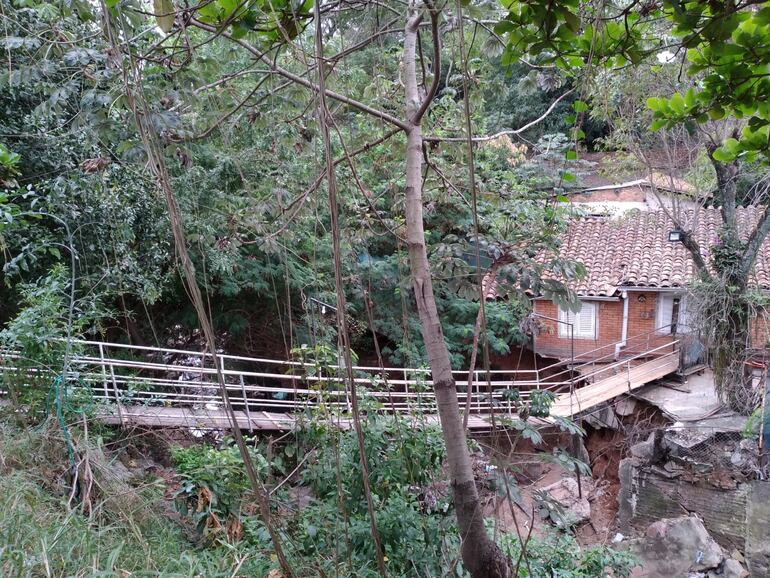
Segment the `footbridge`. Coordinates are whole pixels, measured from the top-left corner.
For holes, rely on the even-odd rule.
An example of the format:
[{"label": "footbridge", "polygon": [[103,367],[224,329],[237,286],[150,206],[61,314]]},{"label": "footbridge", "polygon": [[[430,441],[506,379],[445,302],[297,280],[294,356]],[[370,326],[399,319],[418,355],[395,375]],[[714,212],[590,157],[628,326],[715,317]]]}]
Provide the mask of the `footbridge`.
[{"label": "footbridge", "polygon": [[[312,359],[287,361],[168,348],[139,346],[95,341],[72,341],[67,373],[63,376],[69,394],[90,399],[95,417],[109,424],[153,426],[182,426],[203,429],[227,429],[233,426],[225,410],[216,370],[222,372],[238,426],[244,430],[292,430],[299,420],[313,412],[330,416],[342,428],[351,426],[351,390],[342,367],[321,364]],[[534,391],[545,390],[555,393],[551,416],[575,417],[680,369],[678,339],[650,347],[650,337],[639,339],[638,345],[620,353],[613,343],[573,359],[539,369],[474,371],[468,388],[468,371],[454,371],[461,408],[470,406],[469,429],[491,430],[495,417],[515,417],[517,407],[509,390],[517,390],[519,398],[526,401]],[[437,407],[428,368],[354,366],[354,381],[363,412],[375,410],[406,415],[407,419],[425,422],[437,421]],[[0,352],[0,396],[10,394],[12,382],[17,388],[33,382],[50,384],[57,374],[50,369],[29,367],[17,352]]]}]

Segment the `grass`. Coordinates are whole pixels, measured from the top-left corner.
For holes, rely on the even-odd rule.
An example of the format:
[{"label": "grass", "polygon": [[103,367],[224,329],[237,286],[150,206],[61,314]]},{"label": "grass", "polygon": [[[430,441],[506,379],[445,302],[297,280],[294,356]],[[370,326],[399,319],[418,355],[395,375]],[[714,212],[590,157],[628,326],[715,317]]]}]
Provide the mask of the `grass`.
[{"label": "grass", "polygon": [[89,484],[81,484],[81,492],[89,488],[90,508],[77,499],[70,501],[68,488],[69,458],[59,429],[50,425],[23,431],[0,421],[0,576],[11,578],[39,577],[192,577],[264,576],[272,566],[259,552],[230,546],[200,547],[189,541],[183,529],[163,513],[167,511],[160,486],[152,483],[135,488],[111,474],[110,463],[98,445],[74,432],[81,472],[91,471]]}]

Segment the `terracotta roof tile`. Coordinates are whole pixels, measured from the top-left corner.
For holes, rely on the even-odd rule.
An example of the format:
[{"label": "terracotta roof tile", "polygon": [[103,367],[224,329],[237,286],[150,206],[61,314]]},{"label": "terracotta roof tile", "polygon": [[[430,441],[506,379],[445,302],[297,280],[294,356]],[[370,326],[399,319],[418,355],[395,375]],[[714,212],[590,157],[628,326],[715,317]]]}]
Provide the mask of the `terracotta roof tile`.
[{"label": "terracotta roof tile", "polygon": [[[682,287],[695,277],[695,267],[689,253],[681,243],[668,241],[668,233],[676,227],[664,211],[632,211],[618,218],[585,218],[574,221],[570,226],[559,252],[563,258],[583,263],[587,271],[586,277],[574,283],[573,287],[579,294],[587,296],[611,296],[622,286],[665,288]],[[718,230],[722,222],[720,209],[707,208],[684,213],[679,220],[690,230],[701,247],[705,261],[710,263],[710,250],[718,240]],[[753,282],[763,288],[770,288],[770,240],[765,240],[753,272]],[[763,213],[763,207],[749,207],[736,210],[740,235],[745,240]]]}]

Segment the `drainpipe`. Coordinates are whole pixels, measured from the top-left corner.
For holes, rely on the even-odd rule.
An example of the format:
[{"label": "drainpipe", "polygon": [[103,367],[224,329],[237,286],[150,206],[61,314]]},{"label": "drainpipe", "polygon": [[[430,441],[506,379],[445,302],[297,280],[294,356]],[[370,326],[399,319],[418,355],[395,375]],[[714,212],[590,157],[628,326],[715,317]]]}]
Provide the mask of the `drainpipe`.
[{"label": "drainpipe", "polygon": [[627,292],[624,291],[620,294],[623,301],[623,313],[621,333],[621,341],[615,345],[615,359],[619,359],[620,349],[626,347],[627,343],[628,319],[628,311],[629,301]]}]

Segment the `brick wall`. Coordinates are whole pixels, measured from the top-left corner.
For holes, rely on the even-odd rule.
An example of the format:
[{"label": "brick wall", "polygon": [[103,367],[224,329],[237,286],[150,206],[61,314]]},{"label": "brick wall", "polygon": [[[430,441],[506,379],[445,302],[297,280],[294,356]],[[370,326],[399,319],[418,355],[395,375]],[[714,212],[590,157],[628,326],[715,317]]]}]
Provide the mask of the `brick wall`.
[{"label": "brick wall", "polygon": [[[672,339],[669,335],[656,335],[651,333],[655,329],[657,297],[656,293],[629,292],[628,321],[627,335],[628,339],[626,350],[630,352],[639,352],[664,345]],[[574,343],[575,357],[602,348],[596,352],[584,356],[585,360],[614,353],[614,344],[622,339],[623,300],[616,301],[593,301],[597,306],[596,339],[575,338]],[[565,359],[570,358],[571,342],[569,337],[559,337],[557,322],[541,319],[543,327],[534,340],[535,351],[539,354]],[[549,317],[558,318],[558,308],[552,301],[537,300],[533,303],[535,312]]]},{"label": "brick wall", "polygon": [[761,313],[751,322],[751,346],[758,349],[765,349],[770,348],[770,319],[767,313]]},{"label": "brick wall", "polygon": [[628,326],[628,343],[627,348],[632,351],[644,351],[664,345],[670,342],[672,338],[670,334],[655,334],[658,292],[628,292],[629,303]]}]

